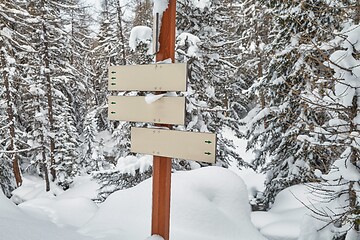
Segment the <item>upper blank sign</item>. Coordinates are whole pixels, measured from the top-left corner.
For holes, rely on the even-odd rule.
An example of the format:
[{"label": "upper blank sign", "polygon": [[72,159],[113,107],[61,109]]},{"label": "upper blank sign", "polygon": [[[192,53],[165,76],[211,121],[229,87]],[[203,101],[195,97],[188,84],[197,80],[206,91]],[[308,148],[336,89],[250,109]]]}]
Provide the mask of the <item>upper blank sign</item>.
[{"label": "upper blank sign", "polygon": [[185,159],[211,163],[215,163],[216,151],[216,135],[211,133],[188,132],[158,129],[154,128],[141,128],[131,127],[131,152],[155,155],[161,156]]},{"label": "upper blank sign", "polygon": [[174,64],[163,64],[141,65],[109,66],[109,83],[108,90],[127,91],[186,91],[187,73],[187,67],[186,63],[178,63]]}]

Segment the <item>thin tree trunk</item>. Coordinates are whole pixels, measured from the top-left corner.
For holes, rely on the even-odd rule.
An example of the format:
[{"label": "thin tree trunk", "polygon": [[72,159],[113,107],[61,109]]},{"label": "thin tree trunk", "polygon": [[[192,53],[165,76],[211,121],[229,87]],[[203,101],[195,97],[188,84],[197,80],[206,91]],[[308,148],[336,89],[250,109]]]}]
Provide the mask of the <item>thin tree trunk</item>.
[{"label": "thin tree trunk", "polygon": [[[43,30],[44,40],[44,56],[45,72],[45,76],[47,84],[47,93],[48,115],[49,125],[51,134],[55,133],[54,132],[54,128],[53,107],[52,84],[51,81],[50,72],[49,74],[50,69],[49,44],[47,33],[47,29],[44,21],[42,25]],[[50,172],[52,177],[52,181],[55,181],[56,178],[55,163],[54,153],[55,149],[55,141],[53,136],[50,136]],[[47,20],[45,18],[45,12],[42,13],[43,21]],[[44,7],[44,3],[43,1],[43,5]]]},{"label": "thin tree trunk", "polygon": [[[46,161],[46,156],[45,152],[46,150],[44,145],[43,146],[42,153],[42,159],[41,166],[43,174],[44,174],[45,186],[47,192],[50,191],[50,183],[48,169]],[[43,138],[42,136],[42,145],[43,143],[44,144]]]},{"label": "thin tree trunk", "polygon": [[126,59],[125,44],[125,40],[123,30],[122,19],[121,15],[122,13],[121,9],[120,0],[115,2],[117,2],[117,11],[119,32],[121,43],[123,48],[122,51],[122,65],[126,65]]},{"label": "thin tree trunk", "polygon": [[[258,60],[257,69],[257,77],[259,80],[262,76],[263,78],[263,60],[261,54],[263,53],[261,53],[259,45],[260,45],[260,41],[259,40],[261,36],[261,30],[263,29],[259,28],[258,20],[259,22],[260,20],[259,18],[256,22],[255,29],[255,35],[256,39],[255,40],[257,48],[256,52],[256,56]],[[262,109],[264,109],[266,105],[266,103],[264,93],[262,90],[260,93],[260,104]],[[264,117],[264,127],[267,128],[267,119],[268,118]],[[259,11],[256,7],[255,11]]]},{"label": "thin tree trunk", "polygon": [[[357,200],[358,199],[356,189],[354,189],[354,186],[355,182],[350,180],[349,185],[349,190],[348,188],[349,194],[349,203],[350,211],[356,214],[358,210],[358,206],[359,204]],[[356,95],[353,97],[351,109],[349,109],[350,113],[349,116],[350,126],[350,130],[351,132],[355,132],[357,131],[357,127],[354,121],[358,114],[358,98]],[[352,153],[350,158],[350,162],[355,166],[358,166],[360,160],[359,159],[359,152],[356,148],[352,147]],[[358,221],[354,221],[354,229],[359,232],[360,230],[359,222]]]}]

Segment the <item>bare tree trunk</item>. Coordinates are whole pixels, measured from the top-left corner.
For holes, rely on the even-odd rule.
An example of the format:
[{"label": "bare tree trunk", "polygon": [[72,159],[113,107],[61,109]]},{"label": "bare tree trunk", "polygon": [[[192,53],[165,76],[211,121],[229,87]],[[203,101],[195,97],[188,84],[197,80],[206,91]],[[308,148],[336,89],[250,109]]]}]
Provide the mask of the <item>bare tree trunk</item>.
[{"label": "bare tree trunk", "polygon": [[[45,152],[46,150],[44,145],[43,146],[42,153],[42,157],[41,168],[44,175],[45,185],[46,190],[47,192],[50,191],[50,182],[49,177],[47,164]],[[43,135],[42,138],[42,144],[44,144],[44,143],[43,139],[44,141]]]},{"label": "bare tree trunk", "polygon": [[[355,188],[354,190],[354,186],[355,182],[350,180],[348,192],[349,190],[349,204],[350,210],[353,214],[357,214],[358,208],[357,193]],[[357,126],[354,122],[354,119],[357,117],[358,113],[358,97],[355,95],[352,101],[352,106],[350,109],[349,119],[350,123],[350,131],[352,132],[356,132],[357,130]],[[350,162],[355,166],[359,166],[359,152],[356,148],[352,147],[352,153],[350,158]],[[354,229],[359,232],[360,230],[360,225],[359,221],[354,221]]]},{"label": "bare tree trunk", "polygon": [[[262,37],[261,32],[261,30],[263,29],[259,28],[258,20],[259,22],[260,20],[259,18],[256,22],[255,29],[255,35],[256,39],[255,40],[257,48],[256,52],[256,56],[258,60],[257,69],[257,77],[259,80],[262,76],[263,78],[263,60],[261,55],[260,46],[259,48],[260,43],[259,39]],[[261,91],[260,94],[260,104],[262,109],[264,109],[266,105],[265,97],[263,91]],[[267,119],[268,118],[264,117],[264,127],[267,128]],[[256,7],[255,11],[259,11]]]},{"label": "bare tree trunk", "polygon": [[122,65],[126,65],[126,60],[125,43],[125,39],[123,30],[122,19],[122,11],[120,3],[120,0],[115,2],[118,4],[117,5],[116,7],[117,7],[118,25],[118,29],[122,46],[123,46],[122,57]]},{"label": "bare tree trunk", "polygon": [[[47,33],[47,29],[45,25],[45,20],[46,22],[45,16],[46,12],[42,12],[42,16],[43,20],[42,27],[44,39],[44,54],[43,58],[45,67],[45,76],[47,84],[47,94],[46,92],[47,97],[48,113],[49,126],[51,134],[52,134],[54,133],[54,126],[53,109],[53,105],[52,86],[50,74],[50,69],[49,44]],[[50,138],[50,172],[52,177],[52,181],[55,181],[56,178],[55,163],[54,153],[55,149],[55,141],[53,136],[51,135]],[[42,1],[43,5],[44,7],[44,1],[43,3]]]}]

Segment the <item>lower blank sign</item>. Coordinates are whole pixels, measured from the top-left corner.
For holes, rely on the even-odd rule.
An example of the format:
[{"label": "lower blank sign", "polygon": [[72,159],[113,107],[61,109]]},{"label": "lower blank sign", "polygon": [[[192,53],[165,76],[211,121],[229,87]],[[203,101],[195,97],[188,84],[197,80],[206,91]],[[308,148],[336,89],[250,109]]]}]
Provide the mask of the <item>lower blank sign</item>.
[{"label": "lower blank sign", "polygon": [[215,163],[216,151],[216,135],[211,133],[205,133],[191,132],[168,130],[152,128],[139,128],[133,127],[131,130],[131,152],[147,154],[160,156],[205,162],[210,163]]}]

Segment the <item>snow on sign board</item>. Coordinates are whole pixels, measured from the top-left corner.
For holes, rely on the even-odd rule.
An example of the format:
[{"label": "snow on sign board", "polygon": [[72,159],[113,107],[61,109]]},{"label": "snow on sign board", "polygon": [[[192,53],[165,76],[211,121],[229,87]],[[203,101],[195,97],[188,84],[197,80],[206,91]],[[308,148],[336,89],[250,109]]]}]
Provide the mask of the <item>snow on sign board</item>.
[{"label": "snow on sign board", "polygon": [[181,159],[201,161],[202,162],[215,163],[216,147],[216,135],[211,133],[188,132],[168,130],[153,128],[141,128],[131,127],[131,152],[147,154]]},{"label": "snow on sign board", "polygon": [[185,119],[185,97],[163,97],[153,102],[149,103],[146,101],[146,97],[140,96],[109,96],[108,116],[110,120],[116,120],[138,122],[143,122],[160,123],[167,124],[184,125]]},{"label": "snow on sign board", "polygon": [[187,63],[175,63],[173,64],[161,64],[139,65],[113,66],[109,66],[109,83],[108,90],[127,91],[186,91],[187,75]]}]

